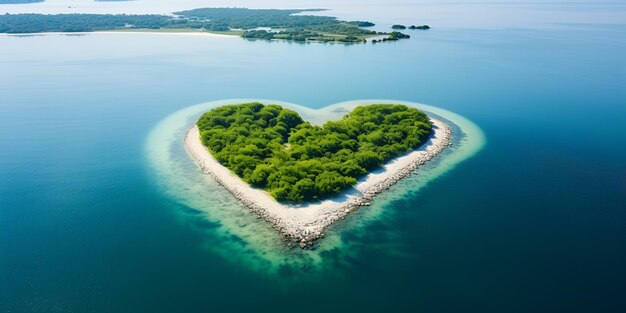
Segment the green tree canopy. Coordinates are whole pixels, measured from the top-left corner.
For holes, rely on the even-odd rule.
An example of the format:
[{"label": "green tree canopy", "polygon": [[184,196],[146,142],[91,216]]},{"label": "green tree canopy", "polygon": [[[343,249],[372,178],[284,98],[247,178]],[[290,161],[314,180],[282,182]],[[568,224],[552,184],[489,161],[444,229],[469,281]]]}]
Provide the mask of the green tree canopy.
[{"label": "green tree canopy", "polygon": [[340,120],[327,122],[322,126],[315,126],[303,120],[297,112],[275,105],[265,105],[256,102],[218,107],[202,115],[197,124],[201,132],[201,140],[219,162],[253,186],[267,190],[276,200],[298,202],[323,199],[334,195],[356,184],[357,180],[391,159],[418,147],[427,139],[432,130],[432,125],[426,114],[416,109],[401,105],[379,104],[357,107]]}]

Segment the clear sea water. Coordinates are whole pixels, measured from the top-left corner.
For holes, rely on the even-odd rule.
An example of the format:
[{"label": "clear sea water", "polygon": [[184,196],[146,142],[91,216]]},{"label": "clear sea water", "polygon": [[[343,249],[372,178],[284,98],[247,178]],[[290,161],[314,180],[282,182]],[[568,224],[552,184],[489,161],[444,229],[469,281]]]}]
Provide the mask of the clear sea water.
[{"label": "clear sea water", "polygon": [[[388,5],[377,1],[305,2],[298,6],[335,8],[334,14],[345,18],[371,20],[382,30],[395,23],[431,24],[433,30],[411,32],[411,40],[373,46],[250,41],[237,38],[147,35],[0,36],[0,312],[381,312],[622,312],[626,310],[626,8],[625,2],[478,3],[462,2],[435,3],[402,1]],[[236,98],[277,99],[316,109],[335,103],[357,99],[395,99],[429,104],[464,116],[479,126],[485,137],[484,146],[468,159],[429,181],[415,176],[332,229],[316,251],[290,251],[281,247],[269,227],[241,209],[221,189],[199,179],[193,163],[186,163],[181,146],[171,148],[178,167],[170,173],[157,166],[150,135],[184,108],[201,103]],[[167,12],[179,9],[223,4],[200,1],[141,1],[119,4],[48,0],[44,4],[0,6],[0,12]],[[252,2],[237,1],[227,5],[262,7],[294,7],[290,1]],[[206,197],[187,199],[184,195],[206,191]]]}]

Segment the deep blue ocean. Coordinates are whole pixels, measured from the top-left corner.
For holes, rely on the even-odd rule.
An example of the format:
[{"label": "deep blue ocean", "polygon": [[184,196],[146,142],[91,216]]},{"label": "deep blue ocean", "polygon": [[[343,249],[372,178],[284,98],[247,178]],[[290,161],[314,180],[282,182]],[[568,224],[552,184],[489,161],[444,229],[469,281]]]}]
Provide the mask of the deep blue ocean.
[{"label": "deep blue ocean", "polygon": [[[431,12],[433,19],[424,19],[434,29],[409,32],[411,40],[373,45],[303,44],[173,35],[90,35],[0,36],[0,312],[546,312],[626,312],[626,4],[622,2],[588,3],[369,4],[352,13],[347,5],[339,7],[336,15],[374,21],[382,31],[397,22],[412,24],[411,16]],[[259,257],[216,248],[224,239],[250,246],[244,238],[224,238],[223,226],[166,191],[150,164],[145,142],[156,125],[170,114],[198,103],[233,98],[258,98],[282,100],[313,108],[355,99],[397,99],[428,104],[460,114],[480,126],[486,139],[481,151],[419,189],[379,205],[384,214],[354,228],[349,220],[329,231],[344,244],[318,255],[319,260],[270,270],[268,266],[252,266],[248,260]],[[276,254],[298,258],[295,251]]]}]

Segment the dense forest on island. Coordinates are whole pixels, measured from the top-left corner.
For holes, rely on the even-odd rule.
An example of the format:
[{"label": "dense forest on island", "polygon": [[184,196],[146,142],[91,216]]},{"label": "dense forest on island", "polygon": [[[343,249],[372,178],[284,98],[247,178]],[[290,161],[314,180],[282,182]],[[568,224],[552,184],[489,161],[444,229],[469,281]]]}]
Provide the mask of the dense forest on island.
[{"label": "dense forest on island", "polygon": [[370,27],[375,26],[375,24],[371,22],[367,21],[350,21],[346,23],[350,24],[355,25],[359,27]]},{"label": "dense forest on island", "polygon": [[357,180],[368,172],[380,167],[389,160],[418,147],[426,141],[432,130],[432,124],[426,114],[416,109],[402,105],[380,104],[357,107],[340,120],[327,122],[322,126],[315,126],[303,120],[297,112],[275,105],[265,105],[257,102],[218,107],[203,114],[197,122],[203,143],[220,163],[252,185],[267,190],[276,200],[298,202],[324,199],[356,184]]},{"label": "dense forest on island", "polygon": [[314,12],[325,11],[320,9],[304,9],[300,10],[286,9],[259,9],[237,8],[202,8],[191,10],[176,12],[174,14],[188,19],[215,23],[237,29],[250,29],[260,27],[289,28],[298,28],[323,25],[333,25],[341,22],[337,18],[328,16],[300,15],[293,15],[309,12]]},{"label": "dense forest on island", "polygon": [[137,29],[171,31],[182,30],[196,31],[227,32],[240,35],[245,38],[274,39],[301,41],[346,42],[364,42],[370,37],[381,35],[390,35],[362,28],[375,25],[366,21],[341,21],[334,17],[326,16],[302,15],[308,12],[315,12],[323,10],[290,10],[268,9],[226,8],[205,8],[176,12],[173,16],[163,15],[90,14],[8,14],[0,15],[0,33],[80,32],[86,32],[108,30],[130,30]]},{"label": "dense forest on island", "polygon": [[52,32],[85,32],[129,28],[143,28],[156,29],[180,25],[170,17],[162,15],[130,15],[118,14],[114,15],[110,14],[58,14],[54,15],[34,14],[6,14],[0,16],[0,33],[29,33]]}]

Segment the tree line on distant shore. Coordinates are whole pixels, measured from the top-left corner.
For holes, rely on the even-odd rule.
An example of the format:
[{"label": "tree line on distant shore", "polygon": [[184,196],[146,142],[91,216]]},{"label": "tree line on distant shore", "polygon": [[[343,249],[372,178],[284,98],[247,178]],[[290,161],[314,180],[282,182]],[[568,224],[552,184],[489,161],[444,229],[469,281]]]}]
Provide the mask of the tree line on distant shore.
[{"label": "tree line on distant shore", "polygon": [[158,15],[92,14],[58,14],[54,15],[34,14],[5,14],[0,16],[0,33],[30,33],[53,32],[85,32],[118,29],[133,27],[134,28],[140,28],[159,29],[159,28],[176,26],[184,24],[184,21],[177,21],[168,16]]},{"label": "tree line on distant shore", "polygon": [[66,32],[108,30],[124,28],[148,28],[152,29],[165,28],[181,28],[202,29],[218,31],[226,31],[232,29],[248,30],[263,27],[268,27],[288,29],[310,29],[314,28],[319,31],[332,31],[344,33],[348,35],[355,33],[368,34],[372,32],[361,28],[359,25],[372,26],[374,23],[362,21],[346,22],[330,16],[294,15],[294,14],[321,10],[289,10],[267,9],[225,8],[204,8],[177,12],[172,16],[160,15],[94,14],[8,14],[0,15],[0,32],[9,33]]},{"label": "tree line on distant shore", "polygon": [[304,121],[297,112],[275,105],[264,105],[260,103],[248,103],[219,107],[203,114],[197,123],[201,133],[201,140],[219,162],[253,186],[265,189],[277,200],[298,202],[323,199],[336,194],[356,184],[357,179],[391,159],[418,147],[426,141],[432,130],[432,125],[427,115],[416,109],[401,105],[378,104],[358,107],[338,121],[330,121],[319,127]]},{"label": "tree line on distant shore", "polygon": [[[390,35],[363,28],[376,25],[367,21],[342,21],[330,16],[302,15],[302,13],[313,12],[322,10],[290,10],[268,9],[224,8],[204,8],[177,12],[173,16],[145,14],[141,15],[115,14],[8,14],[0,15],[0,33],[80,32],[128,29],[183,29],[222,32],[237,30],[244,38],[271,39],[278,39],[298,41],[308,41],[366,42],[366,38],[378,35]],[[395,40],[411,37],[394,31],[386,40]],[[259,28],[272,28],[272,31]]]},{"label": "tree line on distant shore", "polygon": [[[355,42],[361,42],[365,41],[364,36],[372,36],[378,34],[374,31],[367,30],[348,24],[334,24],[332,25],[324,25],[305,28],[295,28],[277,31],[259,30],[249,30],[243,33],[242,37],[246,38],[267,39],[279,39],[299,41],[305,41],[309,40],[324,41]],[[339,34],[344,37],[330,36],[326,34]]]}]

